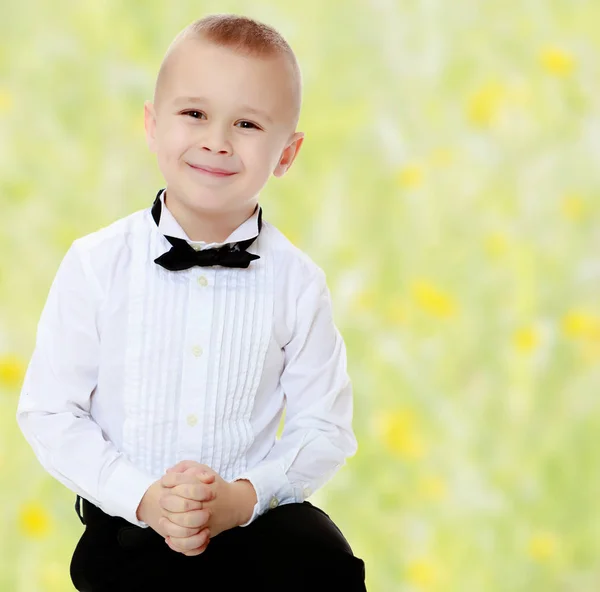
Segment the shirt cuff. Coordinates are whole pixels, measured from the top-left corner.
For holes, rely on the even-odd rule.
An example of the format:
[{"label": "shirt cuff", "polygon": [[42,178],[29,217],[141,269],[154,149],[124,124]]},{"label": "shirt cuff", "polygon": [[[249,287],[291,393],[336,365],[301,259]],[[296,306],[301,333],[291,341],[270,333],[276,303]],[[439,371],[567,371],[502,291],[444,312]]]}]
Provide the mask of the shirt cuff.
[{"label": "shirt cuff", "polygon": [[114,464],[112,471],[106,480],[100,497],[102,504],[101,510],[110,515],[122,517],[134,525],[144,528],[148,528],[148,524],[138,519],[136,513],[140,502],[148,488],[156,481],[154,477],[139,469],[122,455]]},{"label": "shirt cuff", "polygon": [[247,522],[238,526],[244,527],[250,525],[257,517],[278,506],[290,503],[303,502],[302,498],[297,496],[286,475],[279,463],[273,462],[268,462],[257,466],[236,477],[233,481],[245,479],[251,482],[256,492],[257,500],[250,518]]}]

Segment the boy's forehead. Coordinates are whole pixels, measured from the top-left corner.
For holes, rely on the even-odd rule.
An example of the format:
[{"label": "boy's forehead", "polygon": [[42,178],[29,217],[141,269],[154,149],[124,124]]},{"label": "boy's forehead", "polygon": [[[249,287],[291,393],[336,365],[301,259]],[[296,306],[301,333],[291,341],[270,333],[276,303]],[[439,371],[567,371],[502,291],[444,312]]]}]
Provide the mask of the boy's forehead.
[{"label": "boy's forehead", "polygon": [[195,39],[183,41],[165,57],[157,82],[157,94],[160,93],[162,102],[173,104],[185,97],[205,97],[210,100],[210,95],[230,91],[226,99],[257,108],[279,111],[294,102],[295,84],[293,69],[284,56],[273,56],[265,57],[249,55],[205,41]]}]

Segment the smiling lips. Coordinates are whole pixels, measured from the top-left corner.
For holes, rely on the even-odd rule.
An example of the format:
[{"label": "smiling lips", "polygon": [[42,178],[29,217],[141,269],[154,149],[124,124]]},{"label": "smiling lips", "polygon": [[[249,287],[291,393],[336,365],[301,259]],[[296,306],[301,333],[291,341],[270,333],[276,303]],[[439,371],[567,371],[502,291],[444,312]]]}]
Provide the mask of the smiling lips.
[{"label": "smiling lips", "polygon": [[206,166],[193,165],[189,163],[188,164],[190,167],[202,173],[207,174],[214,177],[225,177],[233,175],[237,173],[222,169]]}]

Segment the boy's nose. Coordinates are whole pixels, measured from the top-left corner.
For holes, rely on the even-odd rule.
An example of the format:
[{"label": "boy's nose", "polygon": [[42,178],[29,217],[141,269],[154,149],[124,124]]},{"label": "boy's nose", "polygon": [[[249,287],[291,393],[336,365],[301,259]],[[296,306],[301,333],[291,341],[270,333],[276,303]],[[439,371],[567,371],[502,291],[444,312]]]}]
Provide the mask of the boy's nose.
[{"label": "boy's nose", "polygon": [[206,144],[206,142],[203,146],[203,149],[212,152],[220,154],[230,154],[231,150],[227,148],[215,149],[210,147],[215,145],[213,144]]},{"label": "boy's nose", "polygon": [[226,133],[220,128],[216,126],[211,126],[210,128],[206,128],[200,142],[203,149],[212,152],[222,154],[227,154],[231,153],[231,144]]}]

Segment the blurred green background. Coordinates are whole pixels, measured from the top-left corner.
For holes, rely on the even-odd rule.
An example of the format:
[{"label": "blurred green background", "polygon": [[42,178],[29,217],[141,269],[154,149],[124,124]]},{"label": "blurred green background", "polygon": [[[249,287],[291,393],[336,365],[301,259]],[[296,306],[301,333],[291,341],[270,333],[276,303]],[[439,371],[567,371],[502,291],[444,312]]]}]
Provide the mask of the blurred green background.
[{"label": "blurred green background", "polygon": [[305,79],[304,107],[299,129],[307,134],[304,146],[288,176],[268,182],[261,199],[266,217],[326,270],[338,325],[345,338],[355,390],[355,427],[360,451],[311,501],[331,514],[366,565],[369,592],[597,592],[600,588],[600,464],[598,396],[600,383],[600,3],[592,0],[379,0],[284,3],[276,0],[160,1],[3,1],[0,8],[0,445],[0,591],[47,592],[72,590],[67,567],[83,528],[73,510],[75,495],[44,472],[16,426],[15,415],[21,381],[33,347],[38,319],[59,262],[73,240],[151,203],[164,182],[144,139],[143,101],[151,98],[158,66],[170,41],[186,24],[211,12],[237,12],[278,27],[296,51]]}]

